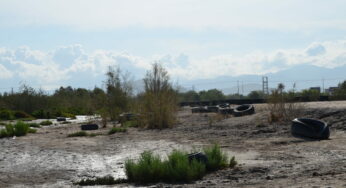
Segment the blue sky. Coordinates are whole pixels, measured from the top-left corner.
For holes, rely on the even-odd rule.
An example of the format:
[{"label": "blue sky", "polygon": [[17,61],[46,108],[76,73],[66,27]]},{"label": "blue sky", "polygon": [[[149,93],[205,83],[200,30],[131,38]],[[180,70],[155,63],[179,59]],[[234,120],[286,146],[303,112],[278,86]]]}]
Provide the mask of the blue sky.
[{"label": "blue sky", "polygon": [[213,79],[224,76],[239,76],[249,74],[260,75],[278,72],[303,64],[313,65],[326,68],[335,68],[346,64],[346,14],[344,13],[346,2],[339,0],[309,0],[305,1],[293,0],[288,1],[266,0],[164,0],[53,0],[49,1],[43,0],[1,0],[0,8],[0,88],[16,87],[24,82],[35,87],[42,87],[48,89],[69,85],[91,88],[96,85],[101,85],[107,65],[117,65],[133,74],[134,79],[140,79],[153,62],[158,61],[164,64],[173,79],[184,80]]}]

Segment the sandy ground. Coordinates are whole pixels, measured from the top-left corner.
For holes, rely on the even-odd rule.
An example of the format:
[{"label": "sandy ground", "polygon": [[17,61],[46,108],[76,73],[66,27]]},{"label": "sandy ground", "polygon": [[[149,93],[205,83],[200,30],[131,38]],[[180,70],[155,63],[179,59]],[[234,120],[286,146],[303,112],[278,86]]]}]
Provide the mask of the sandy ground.
[{"label": "sandy ground", "polygon": [[[179,123],[175,128],[162,130],[146,130],[134,128],[130,128],[127,133],[117,133],[113,135],[106,135],[110,128],[93,131],[105,134],[94,137],[81,137],[67,138],[67,134],[79,131],[79,124],[56,125],[48,127],[40,128],[36,134],[30,134],[24,137],[0,139],[0,187],[74,187],[73,182],[81,179],[109,175],[117,177],[125,177],[123,163],[126,158],[136,158],[145,150],[150,150],[165,157],[172,149],[198,150],[217,141],[227,153],[235,156],[239,164],[237,168],[223,170],[206,175],[203,179],[191,184],[176,185],[164,184],[147,185],[154,187],[346,187],[346,101],[335,101],[333,102],[320,102],[306,103],[301,117],[309,117],[322,119],[331,125],[331,136],[329,140],[318,141],[306,140],[295,138],[290,135],[290,123],[279,123],[269,124],[267,120],[267,112],[265,104],[256,105],[256,114],[248,116],[224,118],[210,122],[210,118],[217,115],[213,113],[203,114],[192,114],[189,108],[183,108],[178,114]],[[112,187],[130,187],[136,185],[128,184],[121,184]]]}]

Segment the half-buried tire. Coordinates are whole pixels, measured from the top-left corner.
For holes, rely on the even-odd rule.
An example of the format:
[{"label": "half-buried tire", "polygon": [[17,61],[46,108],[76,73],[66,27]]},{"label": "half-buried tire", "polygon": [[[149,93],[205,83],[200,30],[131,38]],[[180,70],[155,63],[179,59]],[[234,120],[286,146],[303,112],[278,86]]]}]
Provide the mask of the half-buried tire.
[{"label": "half-buried tire", "polygon": [[254,114],[255,112],[254,106],[249,104],[245,104],[241,105],[235,108],[233,112],[234,116],[239,117],[239,116],[248,115]]},{"label": "half-buried tire", "polygon": [[297,118],[293,120],[292,121],[291,130],[291,134],[296,137],[302,137],[321,140],[324,139],[328,139],[330,135],[330,131],[329,127],[325,122],[314,119],[306,118]]},{"label": "half-buried tire", "polygon": [[85,125],[81,125],[81,130],[96,130],[100,127],[96,124],[83,124]]},{"label": "half-buried tire", "polygon": [[189,162],[192,162],[192,160],[195,160],[201,163],[206,164],[208,161],[208,159],[206,155],[200,152],[196,152],[198,153],[194,153],[188,154],[188,158]]}]

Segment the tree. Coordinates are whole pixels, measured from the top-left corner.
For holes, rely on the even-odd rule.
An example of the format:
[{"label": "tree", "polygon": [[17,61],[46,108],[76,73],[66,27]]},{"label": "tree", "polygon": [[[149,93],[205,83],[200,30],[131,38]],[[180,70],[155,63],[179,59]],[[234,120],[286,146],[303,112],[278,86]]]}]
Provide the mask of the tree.
[{"label": "tree", "polygon": [[261,99],[262,98],[263,99],[264,98],[264,94],[263,91],[252,91],[248,94],[248,98],[251,99]]},{"label": "tree", "polygon": [[151,70],[147,72],[147,73],[144,79],[145,91],[143,95],[142,111],[143,121],[142,119],[143,126],[150,128],[163,128],[172,127],[175,122],[175,115],[177,108],[177,92],[173,89],[172,84],[168,75],[167,71],[158,63],[154,63]]}]

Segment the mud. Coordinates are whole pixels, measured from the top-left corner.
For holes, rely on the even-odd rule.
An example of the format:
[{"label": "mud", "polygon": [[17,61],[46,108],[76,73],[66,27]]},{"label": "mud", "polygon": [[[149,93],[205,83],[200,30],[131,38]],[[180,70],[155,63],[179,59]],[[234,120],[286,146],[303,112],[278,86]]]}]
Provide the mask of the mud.
[{"label": "mud", "polygon": [[[37,133],[23,137],[0,139],[0,187],[74,187],[73,182],[81,179],[109,175],[117,177],[125,177],[123,163],[126,158],[136,158],[145,150],[150,150],[165,157],[172,149],[197,150],[216,142],[228,153],[235,156],[239,164],[237,168],[218,171],[207,175],[203,179],[190,184],[155,184],[146,186],[159,187],[346,187],[346,102],[341,101],[333,102],[318,102],[306,103],[302,117],[319,118],[331,125],[331,136],[329,140],[315,141],[295,138],[290,135],[290,123],[284,122],[269,124],[267,120],[267,112],[265,104],[256,105],[256,114],[248,116],[223,118],[213,113],[203,114],[192,114],[189,108],[183,108],[178,113],[179,124],[172,129],[158,130],[146,130],[134,128],[130,128],[127,133],[119,133],[112,135],[107,135],[109,128],[90,132],[105,134],[95,137],[76,137],[68,138],[67,135],[80,130],[78,123],[51,126],[40,128]],[[136,185],[128,184],[121,184],[113,187],[130,187]]]}]

